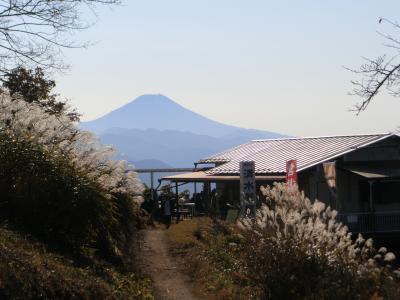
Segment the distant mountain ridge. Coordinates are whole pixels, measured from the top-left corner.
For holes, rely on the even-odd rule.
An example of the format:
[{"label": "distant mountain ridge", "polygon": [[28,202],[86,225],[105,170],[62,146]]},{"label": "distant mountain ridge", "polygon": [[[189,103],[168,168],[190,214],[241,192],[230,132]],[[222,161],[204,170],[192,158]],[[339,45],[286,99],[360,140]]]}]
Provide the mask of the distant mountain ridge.
[{"label": "distant mountain ridge", "polygon": [[[201,135],[188,132],[184,132],[171,130],[162,131],[154,129],[140,130],[142,129],[125,129],[113,128],[100,135],[101,140],[104,144],[113,145],[117,148],[120,157],[131,162],[154,160],[160,161],[170,166],[179,167],[189,167],[193,166],[193,162],[197,161],[201,158],[248,141],[249,139],[245,137],[239,138],[217,138],[205,135]],[[147,166],[141,163],[141,167],[149,168],[154,167],[161,168],[161,165],[156,165],[153,163]]]},{"label": "distant mountain ridge", "polygon": [[265,138],[283,136],[276,133],[251,129],[245,129],[217,122],[189,110],[163,95],[143,95],[131,102],[93,121],[84,122],[80,123],[83,128],[91,131],[100,134],[111,128],[138,129],[150,129],[183,131],[217,137],[244,135],[261,136]]},{"label": "distant mountain ridge", "polygon": [[154,159],[147,159],[143,160],[137,161],[132,162],[135,167],[139,169],[144,168],[164,168],[162,169],[168,168],[172,168],[171,166],[166,164],[161,161]]},{"label": "distant mountain ridge", "polygon": [[251,129],[244,129],[214,121],[189,110],[162,95],[144,95],[131,102],[93,121],[80,123],[81,128],[97,133],[104,144],[114,145],[118,152],[118,156],[132,163],[136,162],[142,168],[159,168],[167,166],[178,167],[190,167],[201,158],[254,139],[261,139],[285,137],[285,135],[266,131]]}]

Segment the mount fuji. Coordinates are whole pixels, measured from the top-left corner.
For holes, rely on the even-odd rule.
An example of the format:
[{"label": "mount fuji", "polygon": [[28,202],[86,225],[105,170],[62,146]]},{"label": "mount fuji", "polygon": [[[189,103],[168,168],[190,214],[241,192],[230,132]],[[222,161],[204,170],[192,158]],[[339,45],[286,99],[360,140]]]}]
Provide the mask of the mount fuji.
[{"label": "mount fuji", "polygon": [[160,167],[170,166],[175,167],[190,167],[201,158],[254,139],[263,139],[285,137],[285,135],[272,132],[252,129],[246,129],[217,122],[196,113],[185,108],[166,96],[160,95],[143,95],[123,106],[95,120],[81,123],[80,128],[96,133],[104,144],[111,144],[116,148],[119,157],[125,159],[141,168]]}]

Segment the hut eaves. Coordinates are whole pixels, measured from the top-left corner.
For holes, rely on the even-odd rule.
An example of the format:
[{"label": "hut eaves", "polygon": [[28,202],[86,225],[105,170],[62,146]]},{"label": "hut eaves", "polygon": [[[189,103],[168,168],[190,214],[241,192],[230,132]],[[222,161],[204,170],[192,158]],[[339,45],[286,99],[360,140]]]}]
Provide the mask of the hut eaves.
[{"label": "hut eaves", "polygon": [[390,133],[386,134],[378,134],[356,135],[316,137],[300,138],[291,138],[260,140],[256,140],[246,143],[212,156],[200,160],[199,163],[210,164],[208,163],[222,164],[207,171],[206,174],[211,175],[220,175],[239,174],[239,161],[255,161],[256,170],[256,174],[281,174],[285,173],[285,169],[286,161],[296,158],[298,171],[301,171],[316,165],[333,159],[340,156],[385,139],[396,135]]}]

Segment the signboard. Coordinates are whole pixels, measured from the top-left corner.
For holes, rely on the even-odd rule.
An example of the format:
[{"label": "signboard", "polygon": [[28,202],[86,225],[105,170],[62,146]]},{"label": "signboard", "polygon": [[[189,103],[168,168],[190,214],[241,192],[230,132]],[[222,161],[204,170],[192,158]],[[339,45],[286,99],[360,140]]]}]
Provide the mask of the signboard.
[{"label": "signboard", "polygon": [[298,181],[297,172],[297,161],[295,160],[290,160],[286,162],[286,181],[287,185],[292,186],[297,185]]},{"label": "signboard", "polygon": [[325,178],[327,183],[330,188],[332,193],[336,194],[336,166],[335,162],[331,162],[327,163],[323,163],[323,166]]},{"label": "signboard", "polygon": [[329,204],[332,208],[337,206],[337,195],[336,164],[335,162],[329,162],[327,163],[323,163],[323,170],[326,182],[329,188],[329,193],[326,198],[326,202],[327,201],[329,200]]},{"label": "signboard", "polygon": [[255,165],[254,161],[244,161],[240,163],[240,181],[241,217],[248,217],[252,216],[255,217],[256,191],[255,169]]},{"label": "signboard", "polygon": [[235,223],[237,220],[239,214],[239,210],[237,209],[228,209],[226,218],[226,222],[231,223]]}]

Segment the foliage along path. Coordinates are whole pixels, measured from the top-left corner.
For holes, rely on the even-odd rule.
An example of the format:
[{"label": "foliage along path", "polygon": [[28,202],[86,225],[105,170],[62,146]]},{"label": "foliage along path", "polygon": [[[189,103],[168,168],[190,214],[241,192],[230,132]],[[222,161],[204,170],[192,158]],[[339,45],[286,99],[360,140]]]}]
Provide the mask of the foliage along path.
[{"label": "foliage along path", "polygon": [[165,230],[144,230],[142,238],[139,261],[139,267],[143,273],[151,278],[153,282],[153,286],[155,290],[155,299],[159,300],[194,300],[196,299],[190,291],[189,289],[190,283],[189,278],[180,272],[178,267],[169,253],[167,244],[165,240]]}]

